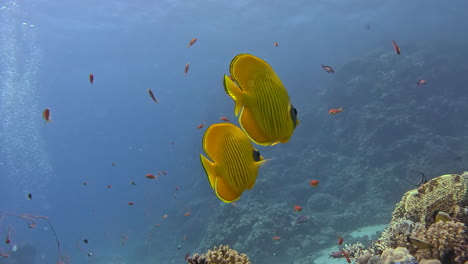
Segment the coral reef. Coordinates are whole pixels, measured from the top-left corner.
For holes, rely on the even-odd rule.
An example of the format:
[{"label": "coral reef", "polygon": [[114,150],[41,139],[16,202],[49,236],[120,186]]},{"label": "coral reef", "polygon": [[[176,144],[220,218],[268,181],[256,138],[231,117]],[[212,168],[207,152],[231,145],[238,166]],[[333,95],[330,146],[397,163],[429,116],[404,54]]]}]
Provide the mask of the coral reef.
[{"label": "coral reef", "polygon": [[411,234],[413,230],[417,228],[421,224],[417,223],[412,222],[414,221],[403,219],[398,219],[391,222],[388,228],[385,229],[382,233],[378,241],[372,245],[372,252],[375,254],[381,254],[384,250],[389,248],[391,249],[399,247],[406,247],[410,244],[407,240],[407,236]]},{"label": "coral reef", "polygon": [[228,245],[221,245],[218,247],[215,246],[213,250],[209,249],[207,253],[201,255],[195,254],[191,257],[187,258],[187,262],[190,264],[251,264],[248,257],[244,253],[239,254],[236,250],[231,249]]},{"label": "coral reef", "polygon": [[394,249],[389,248],[384,251],[381,256],[381,263],[384,264],[394,264],[398,262],[401,263],[407,263],[411,262],[415,259],[414,258],[409,252],[407,248],[402,247],[398,247]]},{"label": "coral reef", "polygon": [[456,263],[463,263],[468,260],[468,243],[466,242],[468,239],[467,228],[465,224],[460,222],[449,221],[447,222],[440,221],[433,224],[427,229],[421,226],[413,231],[411,235],[424,241],[428,241],[431,245],[431,247],[425,248],[419,248],[412,246],[412,251],[418,260],[423,259],[432,259],[430,258],[445,260],[444,263],[451,263],[453,260]]},{"label": "coral reef", "polygon": [[419,188],[406,192],[402,199],[397,205],[393,213],[392,222],[397,221],[401,219],[405,219],[420,223],[426,226],[426,227],[434,222],[432,215],[434,211],[439,210],[450,214],[456,217],[461,213],[461,215],[467,215],[461,212],[461,208],[468,206],[468,172],[461,175],[453,174],[439,176],[422,185]]}]

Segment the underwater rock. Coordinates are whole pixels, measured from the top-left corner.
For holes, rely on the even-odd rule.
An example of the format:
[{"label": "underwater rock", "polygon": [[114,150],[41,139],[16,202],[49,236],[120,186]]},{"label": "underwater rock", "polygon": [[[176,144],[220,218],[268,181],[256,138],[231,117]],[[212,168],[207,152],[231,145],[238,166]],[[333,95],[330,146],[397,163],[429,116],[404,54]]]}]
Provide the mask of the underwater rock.
[{"label": "underwater rock", "polygon": [[392,216],[392,222],[402,219],[406,219],[420,223],[426,227],[434,222],[433,215],[434,211],[442,211],[452,215],[462,217],[467,214],[463,212],[463,208],[468,206],[468,171],[461,175],[453,174],[443,175],[435,178],[415,189],[411,190],[404,194],[400,202],[397,204]]}]

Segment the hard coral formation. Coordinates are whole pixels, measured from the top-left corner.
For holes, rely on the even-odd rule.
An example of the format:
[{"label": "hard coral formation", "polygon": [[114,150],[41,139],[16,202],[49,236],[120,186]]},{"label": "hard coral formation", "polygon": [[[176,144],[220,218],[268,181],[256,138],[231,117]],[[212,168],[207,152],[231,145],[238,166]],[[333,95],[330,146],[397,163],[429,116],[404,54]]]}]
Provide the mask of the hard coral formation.
[{"label": "hard coral formation", "polygon": [[413,247],[414,254],[419,259],[428,259],[432,258],[443,259],[450,259],[455,261],[455,263],[463,263],[468,260],[467,228],[464,223],[451,221],[447,222],[440,221],[433,224],[427,229],[421,227],[414,230],[412,236],[416,237],[422,240],[427,241],[432,245],[432,247],[419,249]]},{"label": "hard coral formation", "polygon": [[374,254],[381,254],[385,249],[389,248],[406,247],[410,245],[407,240],[407,236],[411,234],[413,230],[415,230],[421,224],[417,223],[412,222],[414,221],[403,219],[398,219],[391,222],[389,227],[384,230],[381,235],[378,242],[374,243],[372,247]]},{"label": "hard coral formation", "polygon": [[207,253],[201,255],[195,254],[187,259],[188,264],[251,264],[248,257],[244,253],[239,254],[236,250],[231,249],[227,246],[220,245],[219,248],[215,246],[213,250],[209,249]]},{"label": "hard coral formation", "polygon": [[401,247],[397,247],[399,248],[391,249],[389,248],[384,251],[381,256],[381,263],[384,264],[394,264],[398,262],[401,263],[408,263],[413,262],[414,258],[409,252],[407,248]]},{"label": "hard coral formation", "polygon": [[[436,259],[440,260],[444,263],[463,263],[468,260],[468,237],[466,223],[468,223],[468,210],[466,209],[468,204],[468,171],[461,175],[453,174],[440,176],[430,181],[416,189],[406,193],[396,207],[390,225],[382,234],[378,241],[371,247],[370,251],[375,255],[382,254],[382,263],[384,263],[385,251],[399,247],[403,247],[409,249],[409,253],[413,254],[418,260],[429,259]],[[433,213],[438,211],[442,211],[448,213],[454,221],[441,221],[435,222]],[[411,244],[408,238],[411,237]]]},{"label": "hard coral formation", "polygon": [[401,201],[397,205],[393,213],[392,222],[401,219],[406,219],[423,224],[427,227],[433,222],[432,217],[433,212],[437,210],[443,211],[454,216],[462,216],[461,211],[462,208],[468,205],[468,173],[465,173],[461,175],[453,174],[443,175],[433,179],[425,184],[421,185],[419,188],[409,191],[403,196]]}]

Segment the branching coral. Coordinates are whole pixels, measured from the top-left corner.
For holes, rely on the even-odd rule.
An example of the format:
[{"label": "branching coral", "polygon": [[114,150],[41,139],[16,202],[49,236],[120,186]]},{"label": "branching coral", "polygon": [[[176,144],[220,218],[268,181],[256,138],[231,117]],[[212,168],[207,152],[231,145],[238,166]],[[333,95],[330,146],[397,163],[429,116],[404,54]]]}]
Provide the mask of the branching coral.
[{"label": "branching coral", "polygon": [[235,250],[231,249],[227,246],[220,245],[219,247],[214,247],[213,251],[211,249],[206,253],[201,255],[195,254],[187,259],[188,264],[251,264],[248,257],[244,253],[240,254]]},{"label": "branching coral", "polygon": [[371,251],[367,250],[363,244],[359,242],[358,242],[351,245],[346,243],[342,249],[348,253],[350,258],[352,258],[356,259],[364,255],[368,255],[370,252]]},{"label": "branching coral", "polygon": [[432,247],[426,248],[419,248],[413,247],[413,251],[415,252],[415,256],[419,259],[425,259],[436,258],[442,260],[449,258],[457,263],[463,263],[468,260],[467,226],[460,222],[449,221],[447,222],[440,221],[431,225],[427,230],[424,228],[418,228],[413,231],[412,236],[416,237],[422,240],[426,241],[432,245]]},{"label": "branching coral", "polygon": [[407,241],[407,236],[411,234],[413,230],[414,230],[421,225],[419,223],[415,223],[410,220],[401,219],[397,219],[399,220],[392,221],[389,227],[384,230],[380,237],[378,242],[374,243],[372,247],[374,254],[381,254],[384,250],[388,248],[392,249],[398,247],[406,247],[410,244]]}]

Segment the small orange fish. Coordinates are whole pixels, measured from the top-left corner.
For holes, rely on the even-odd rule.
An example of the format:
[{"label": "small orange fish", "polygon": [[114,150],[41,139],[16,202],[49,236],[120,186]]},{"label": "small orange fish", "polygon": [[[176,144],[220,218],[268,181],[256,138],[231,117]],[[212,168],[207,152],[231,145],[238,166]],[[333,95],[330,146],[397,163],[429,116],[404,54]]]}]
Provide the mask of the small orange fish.
[{"label": "small orange fish", "polygon": [[135,204],[132,202],[128,202],[128,206],[129,204],[130,206]]},{"label": "small orange fish", "polygon": [[278,45],[278,42],[274,42],[274,47],[278,47],[279,43]]},{"label": "small orange fish", "polygon": [[152,89],[148,89],[148,92],[150,96],[154,102],[159,103],[159,102],[155,97],[152,91],[150,90]]},{"label": "small orange fish", "polygon": [[394,40],[392,40],[392,43],[394,47],[395,52],[396,52],[399,56],[401,51],[400,48]]},{"label": "small orange fish", "polygon": [[184,74],[186,77],[189,70],[189,64],[188,62],[185,66],[184,73]]},{"label": "small orange fish", "polygon": [[343,239],[340,235],[338,238],[338,245],[341,245],[343,243]]},{"label": "small orange fish", "polygon": [[203,128],[204,126],[204,124],[201,124],[197,126],[198,131],[199,130]]},{"label": "small orange fish", "polygon": [[94,79],[94,75],[95,74],[91,73],[89,75],[89,80],[90,84],[92,84],[94,88],[94,83],[93,85]]},{"label": "small orange fish", "polygon": [[295,205],[294,207],[294,211],[301,211],[302,209],[302,207],[298,205]]},{"label": "small orange fish", "polygon": [[197,40],[197,38],[192,38],[189,43],[187,47],[191,47],[194,43],[195,45],[195,43]]},{"label": "small orange fish", "polygon": [[351,261],[348,253],[342,249],[341,251],[342,253],[345,257],[348,263],[351,263]]},{"label": "small orange fish", "polygon": [[187,212],[183,214],[185,215],[183,216],[189,216],[193,213],[189,212]]},{"label": "small orange fish", "polygon": [[157,176],[156,176],[152,174],[147,174],[145,177],[149,179],[157,179]]},{"label": "small orange fish", "polygon": [[417,86],[424,85],[428,82],[424,79],[419,79],[421,80],[418,80],[417,84],[416,82]]},{"label": "small orange fish", "polygon": [[50,110],[51,109],[47,108],[43,111],[43,117],[45,120],[47,125],[47,122],[51,121],[50,118]]},{"label": "small orange fish", "polygon": [[279,236],[275,236],[271,239],[274,240],[280,240],[280,237]]},{"label": "small orange fish", "polygon": [[229,122],[229,119],[223,116],[219,118],[221,120],[227,122]]},{"label": "small orange fish", "polygon": [[237,207],[237,203],[233,202],[232,205],[232,206]]},{"label": "small orange fish", "polygon": [[331,115],[333,114],[337,114],[345,110],[341,109],[343,108],[341,107],[337,109],[330,109],[328,113]]},{"label": "small orange fish", "polygon": [[319,181],[317,180],[312,180],[309,182],[312,187],[317,187],[319,183]]},{"label": "small orange fish", "polygon": [[166,214],[161,217],[163,218],[168,218],[168,215]]}]

